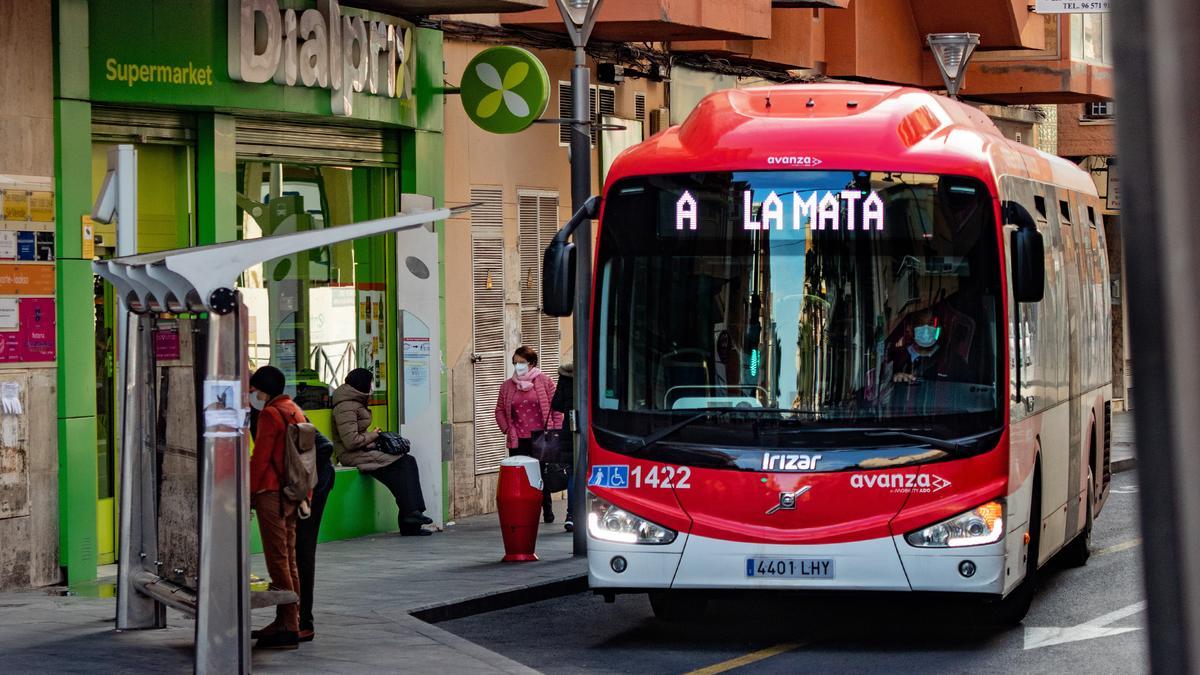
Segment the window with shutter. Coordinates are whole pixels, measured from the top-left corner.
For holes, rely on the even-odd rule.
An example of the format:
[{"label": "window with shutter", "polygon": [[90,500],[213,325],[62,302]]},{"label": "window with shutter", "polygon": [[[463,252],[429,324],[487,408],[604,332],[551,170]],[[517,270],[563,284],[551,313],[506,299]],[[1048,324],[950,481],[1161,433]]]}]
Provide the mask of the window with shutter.
[{"label": "window with shutter", "polygon": [[502,234],[490,234],[476,233],[472,239],[473,335],[474,349],[473,380],[474,436],[475,470],[477,474],[498,471],[500,462],[507,456],[505,438],[494,422],[494,409],[496,397],[507,373],[504,328],[504,250]]},{"label": "window with shutter", "polygon": [[634,100],[634,109],[635,119],[644,123],[645,125],[646,119],[646,96],[642,93],[636,93]]},{"label": "window with shutter", "polygon": [[519,190],[518,195],[519,253],[521,264],[521,342],[539,352],[539,368],[553,377],[559,363],[560,356],[559,352],[560,332],[557,318],[547,316],[542,312],[541,279],[542,254],[560,225],[558,211],[559,198],[557,192],[530,190]]},{"label": "window with shutter", "polygon": [[[595,125],[598,123],[600,116],[607,115],[611,116],[615,115],[615,108],[616,90],[612,87],[599,87],[592,85],[589,92],[589,114],[593,124],[591,131],[591,146],[595,146],[597,138],[597,129]],[[559,119],[568,120],[573,118],[572,86],[569,82],[559,81]],[[571,126],[567,124],[559,124],[559,146],[569,146],[571,137]]]},{"label": "window with shutter", "polygon": [[560,226],[558,209],[560,200],[556,192],[540,195],[538,204],[539,218],[538,256],[537,265],[538,273],[537,286],[539,294],[538,311],[541,325],[539,330],[541,344],[540,361],[542,369],[557,379],[556,371],[560,362],[560,331],[558,318],[549,316],[542,312],[541,291],[541,254],[549,245]]},{"label": "window with shutter", "polygon": [[[563,120],[568,120],[573,118],[573,103],[572,105],[573,88],[570,83],[559,81],[559,118]],[[562,146],[569,146],[572,129],[569,124],[560,123],[559,128],[559,144]]]},{"label": "window with shutter", "polygon": [[503,214],[502,189],[498,187],[472,187],[470,191],[470,202],[480,204],[471,210],[471,221],[472,227],[503,227]]}]

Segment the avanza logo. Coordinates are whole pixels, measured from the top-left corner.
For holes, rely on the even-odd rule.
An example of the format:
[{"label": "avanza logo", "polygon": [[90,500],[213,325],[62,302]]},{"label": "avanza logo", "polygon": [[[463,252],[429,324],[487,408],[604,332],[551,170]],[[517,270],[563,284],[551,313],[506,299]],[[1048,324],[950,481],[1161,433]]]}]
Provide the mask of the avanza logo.
[{"label": "avanza logo", "polygon": [[810,156],[772,156],[767,159],[768,165],[805,166],[811,167],[820,165],[823,161],[818,158]]},{"label": "avanza logo", "polygon": [[851,487],[858,489],[885,489],[893,492],[908,491],[919,493],[932,493],[937,492],[951,485],[950,481],[939,476],[931,474],[894,474],[860,473],[852,475],[850,481]]}]

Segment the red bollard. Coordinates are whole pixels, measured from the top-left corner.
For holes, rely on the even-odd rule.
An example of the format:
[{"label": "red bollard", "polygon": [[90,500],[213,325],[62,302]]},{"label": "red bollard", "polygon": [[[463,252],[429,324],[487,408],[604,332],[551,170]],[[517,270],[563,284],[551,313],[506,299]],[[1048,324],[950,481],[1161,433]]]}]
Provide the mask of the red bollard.
[{"label": "red bollard", "polygon": [[501,461],[497,492],[498,513],[506,554],[501,561],[508,562],[538,561],[535,550],[541,511],[543,485],[538,459],[522,456],[514,456]]}]

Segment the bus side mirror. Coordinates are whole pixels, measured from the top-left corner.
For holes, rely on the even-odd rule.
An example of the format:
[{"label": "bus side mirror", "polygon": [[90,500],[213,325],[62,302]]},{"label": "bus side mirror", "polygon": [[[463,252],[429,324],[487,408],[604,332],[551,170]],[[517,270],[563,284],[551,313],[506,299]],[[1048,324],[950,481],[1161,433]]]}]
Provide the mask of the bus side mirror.
[{"label": "bus side mirror", "polygon": [[542,277],[543,312],[550,316],[560,317],[571,316],[574,307],[576,264],[575,244],[567,241],[559,241],[557,236],[544,251]]},{"label": "bus side mirror", "polygon": [[554,237],[543,254],[542,283],[543,311],[546,315],[558,317],[571,316],[575,302],[576,253],[575,244],[568,241],[580,224],[588,220],[598,218],[601,200],[597,195],[589,198]]},{"label": "bus side mirror", "polygon": [[1005,223],[1014,224],[1018,227],[1011,235],[1010,249],[1011,259],[1010,266],[1014,300],[1019,303],[1038,303],[1044,298],[1045,286],[1045,263],[1043,238],[1029,212],[1018,203],[1009,201],[1004,203]]}]

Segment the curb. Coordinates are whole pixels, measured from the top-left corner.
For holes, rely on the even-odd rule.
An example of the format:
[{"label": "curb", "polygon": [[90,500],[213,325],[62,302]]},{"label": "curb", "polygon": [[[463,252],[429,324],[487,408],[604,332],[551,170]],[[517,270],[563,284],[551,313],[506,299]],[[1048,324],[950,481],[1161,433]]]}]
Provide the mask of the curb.
[{"label": "curb", "polygon": [[583,592],[588,589],[588,580],[586,572],[544,582],[535,583],[493,594],[486,594],[470,598],[427,606],[409,611],[409,615],[424,622],[432,624],[533,603]]},{"label": "curb", "polygon": [[1137,462],[1137,457],[1129,457],[1111,461],[1110,466],[1111,472],[1115,474],[1137,469],[1136,468]]}]

